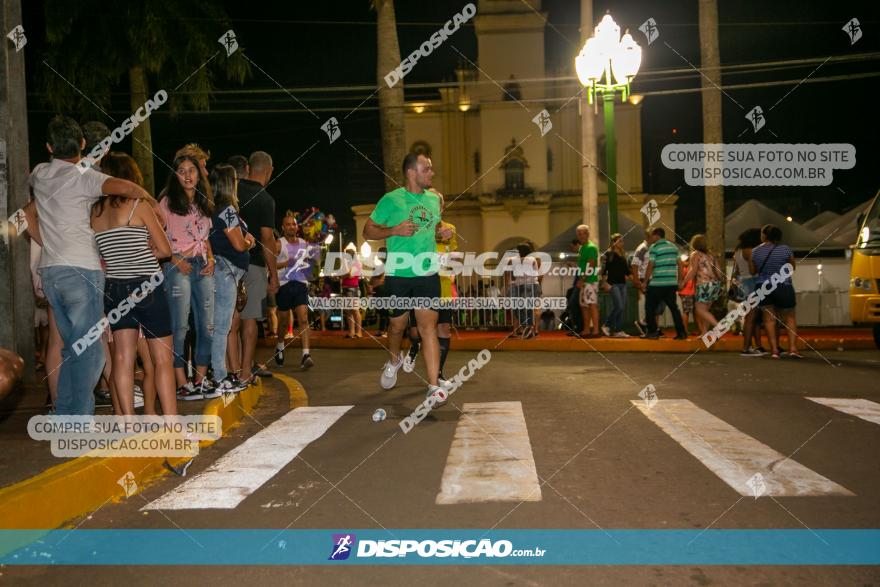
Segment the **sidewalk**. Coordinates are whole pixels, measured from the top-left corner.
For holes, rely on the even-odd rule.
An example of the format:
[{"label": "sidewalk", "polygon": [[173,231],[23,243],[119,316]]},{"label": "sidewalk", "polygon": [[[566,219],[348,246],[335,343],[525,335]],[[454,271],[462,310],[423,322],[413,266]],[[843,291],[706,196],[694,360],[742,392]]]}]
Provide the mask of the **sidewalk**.
[{"label": "sidewalk", "polygon": [[[695,335],[686,340],[673,340],[674,330],[668,328],[665,332],[668,337],[657,340],[649,340],[633,337],[626,339],[606,338],[584,339],[568,336],[562,331],[542,332],[535,339],[523,340],[510,336],[510,331],[453,331],[452,348],[456,350],[471,350],[478,351],[482,349],[513,351],[584,352],[662,352],[691,353],[699,349],[707,350],[699,337]],[[802,351],[859,350],[876,348],[871,330],[867,328],[804,328],[798,330],[799,341],[798,346]],[[365,332],[362,339],[347,339],[342,331],[311,331],[310,336],[310,347],[325,349],[377,349],[387,346],[387,338],[376,338],[372,329],[369,335]],[[742,348],[742,339],[740,335],[727,334],[710,347],[712,352],[739,352]],[[264,347],[274,347],[275,338],[261,340],[260,345]],[[294,349],[300,346],[299,341],[293,341],[289,346]],[[787,338],[783,337],[783,348],[787,347]]]},{"label": "sidewalk", "polygon": [[[109,501],[120,499],[125,495],[119,481],[130,472],[139,490],[171,472],[163,466],[164,457],[83,457],[63,459],[52,456],[48,442],[32,440],[27,434],[27,423],[31,416],[45,413],[45,387],[31,386],[16,391],[0,405],[0,529],[53,529],[61,526],[66,522],[96,509]],[[234,396],[198,402],[179,402],[180,415],[218,415],[222,420],[223,435],[238,424],[245,415],[252,412],[263,393],[266,385],[282,386],[293,396],[292,382],[279,379],[279,383],[264,381]],[[110,408],[98,408],[97,415],[111,415]],[[186,458],[169,459],[173,465],[180,465]],[[211,443],[203,440],[202,447]]]}]

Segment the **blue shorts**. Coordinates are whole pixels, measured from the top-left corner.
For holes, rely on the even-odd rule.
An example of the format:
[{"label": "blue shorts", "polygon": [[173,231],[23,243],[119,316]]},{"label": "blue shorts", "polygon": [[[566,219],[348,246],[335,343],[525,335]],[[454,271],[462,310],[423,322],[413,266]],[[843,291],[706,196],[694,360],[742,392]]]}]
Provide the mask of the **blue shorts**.
[{"label": "blue shorts", "polygon": [[796,308],[796,297],[793,285],[788,283],[780,283],[776,288],[759,303],[759,307],[772,307],[781,310],[790,310]]},{"label": "blue shorts", "polygon": [[164,284],[160,284],[127,312],[123,315],[125,305],[121,305],[123,301],[127,299],[137,290],[144,291],[143,285],[150,282],[150,277],[140,277],[131,279],[121,279],[107,278],[105,283],[104,312],[108,319],[113,320],[115,316],[119,316],[115,323],[110,324],[111,331],[126,329],[141,329],[145,339],[163,338],[172,334],[170,311],[165,291]]}]

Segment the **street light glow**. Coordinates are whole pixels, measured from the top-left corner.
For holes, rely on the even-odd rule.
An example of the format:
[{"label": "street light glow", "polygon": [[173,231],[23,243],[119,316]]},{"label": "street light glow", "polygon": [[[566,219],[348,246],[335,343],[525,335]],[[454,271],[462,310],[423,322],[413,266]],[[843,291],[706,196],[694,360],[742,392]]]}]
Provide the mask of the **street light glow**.
[{"label": "street light glow", "polygon": [[639,69],[641,61],[641,49],[628,32],[621,39],[616,50],[611,59],[613,75],[618,84],[626,84],[635,76]]},{"label": "street light glow", "polygon": [[[641,48],[628,32],[620,38],[620,28],[608,13],[596,27],[594,37],[587,40],[575,61],[576,72],[582,85],[591,86],[598,83],[605,73],[605,84],[612,85],[615,80],[617,85],[628,85],[638,72],[641,61]],[[610,78],[613,73],[614,81]]]}]

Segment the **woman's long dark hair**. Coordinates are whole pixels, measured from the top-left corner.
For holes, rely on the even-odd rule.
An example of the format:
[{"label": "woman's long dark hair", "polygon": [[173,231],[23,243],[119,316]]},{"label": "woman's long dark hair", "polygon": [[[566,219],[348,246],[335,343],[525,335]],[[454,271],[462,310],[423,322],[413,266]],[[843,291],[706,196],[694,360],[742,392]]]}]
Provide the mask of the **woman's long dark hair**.
[{"label": "woman's long dark hair", "polygon": [[210,174],[209,178],[213,194],[215,209],[220,213],[231,205],[237,212],[239,209],[239,205],[237,197],[237,186],[236,171],[233,166],[224,164],[218,164],[213,169]]},{"label": "woman's long dark hair", "polygon": [[[102,172],[115,178],[125,179],[143,187],[143,178],[140,170],[134,159],[126,153],[112,151],[105,156],[101,162],[101,170]],[[107,195],[109,196],[99,198],[93,206],[93,211],[96,216],[100,216],[103,214],[105,205],[116,208],[120,207],[128,198],[118,195]]]},{"label": "woman's long dark hair", "polygon": [[211,218],[213,211],[213,199],[211,187],[207,179],[200,171],[199,161],[191,155],[185,154],[175,158],[172,166],[173,170],[168,178],[164,192],[167,199],[169,210],[175,214],[185,216],[190,213],[190,201],[177,176],[177,170],[184,161],[188,161],[193,164],[198,175],[198,182],[195,188],[193,203],[203,216]]},{"label": "woman's long dark hair", "polygon": [[757,228],[750,228],[741,233],[738,238],[736,249],[754,248],[761,244],[761,229]]}]

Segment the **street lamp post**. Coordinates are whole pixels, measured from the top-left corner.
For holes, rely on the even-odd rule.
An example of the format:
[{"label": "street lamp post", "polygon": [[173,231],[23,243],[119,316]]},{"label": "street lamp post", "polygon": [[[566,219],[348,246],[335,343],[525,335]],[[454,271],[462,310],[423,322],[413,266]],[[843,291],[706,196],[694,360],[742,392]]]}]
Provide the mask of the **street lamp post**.
[{"label": "street lamp post", "polygon": [[618,231],[616,167],[616,144],[614,128],[614,103],[618,91],[625,102],[630,92],[630,83],[638,71],[641,60],[641,49],[628,32],[620,37],[620,28],[607,13],[596,27],[594,36],[587,40],[579,55],[575,58],[575,68],[581,84],[587,88],[589,103],[597,107],[597,95],[601,93],[603,101],[606,147],[606,181],[608,188],[608,205],[610,220],[610,234]]}]

